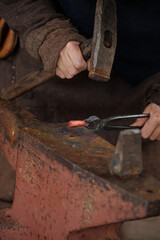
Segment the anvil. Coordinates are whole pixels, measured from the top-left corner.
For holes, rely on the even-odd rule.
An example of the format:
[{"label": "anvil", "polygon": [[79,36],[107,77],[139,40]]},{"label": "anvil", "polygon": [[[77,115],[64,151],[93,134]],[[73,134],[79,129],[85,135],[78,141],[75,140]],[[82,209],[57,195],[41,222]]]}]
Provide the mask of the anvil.
[{"label": "anvil", "polygon": [[34,240],[38,239],[73,240],[97,240],[99,236],[101,240],[112,239],[116,240],[120,239],[119,233],[121,224],[125,221],[133,219],[139,219],[160,214],[160,182],[145,171],[141,174],[127,179],[120,178],[110,172],[109,167],[112,158],[115,152],[115,147],[108,142],[84,127],[74,128],[68,128],[66,123],[59,124],[45,123],[38,120],[30,113],[4,100],[0,100],[0,145],[11,166],[16,170],[16,182],[15,193],[12,208],[0,210],[0,236],[2,240],[6,240],[11,239],[15,240],[26,239]]}]

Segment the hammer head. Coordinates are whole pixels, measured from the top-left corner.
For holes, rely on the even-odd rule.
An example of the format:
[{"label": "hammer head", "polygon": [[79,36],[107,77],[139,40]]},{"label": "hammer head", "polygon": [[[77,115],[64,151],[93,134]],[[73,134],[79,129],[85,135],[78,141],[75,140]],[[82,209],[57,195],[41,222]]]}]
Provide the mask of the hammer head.
[{"label": "hammer head", "polygon": [[110,78],[110,76],[114,59],[115,52],[117,39],[117,33],[116,4],[115,0],[97,0],[96,11],[95,16],[94,31],[92,43],[91,65],[91,69],[89,75],[89,77],[94,79],[97,80],[104,81],[108,81]]},{"label": "hammer head", "polygon": [[115,175],[119,176],[121,178],[128,178],[141,174],[143,170],[142,155],[142,149],[141,151],[142,145],[141,138],[140,129],[130,129],[128,130],[124,130],[120,132],[119,137],[117,143],[115,152],[110,163],[110,172]]}]

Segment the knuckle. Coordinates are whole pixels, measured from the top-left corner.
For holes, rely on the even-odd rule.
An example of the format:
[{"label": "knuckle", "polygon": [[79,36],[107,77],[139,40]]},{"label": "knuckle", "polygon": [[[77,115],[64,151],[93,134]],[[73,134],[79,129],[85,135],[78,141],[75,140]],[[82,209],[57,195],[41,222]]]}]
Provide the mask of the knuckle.
[{"label": "knuckle", "polygon": [[67,79],[71,79],[73,76],[71,74],[67,74],[66,77]]},{"label": "knuckle", "polygon": [[70,74],[73,78],[77,73],[78,75],[78,71],[75,69],[73,69],[70,73]]},{"label": "knuckle", "polygon": [[154,141],[156,138],[153,136],[152,135],[149,139],[152,141]]},{"label": "knuckle", "polygon": [[147,139],[148,137],[146,134],[142,134],[142,137],[143,139]]},{"label": "knuckle", "polygon": [[148,137],[147,133],[145,131],[141,130],[141,135],[143,139],[147,139]]},{"label": "knuckle", "polygon": [[160,112],[155,112],[153,118],[154,123],[156,124],[160,123]]},{"label": "knuckle", "polygon": [[60,74],[58,70],[56,68],[56,75],[59,76],[60,76]]},{"label": "knuckle", "polygon": [[149,104],[145,109],[145,113],[146,113],[152,109],[152,104]]},{"label": "knuckle", "polygon": [[60,78],[65,79],[65,76],[61,74]]},{"label": "knuckle", "polygon": [[59,73],[56,74],[56,75],[61,78],[64,79],[65,78],[63,74]]},{"label": "knuckle", "polygon": [[62,50],[59,55],[61,59],[64,55],[64,51]]},{"label": "knuckle", "polygon": [[87,69],[86,68],[86,64],[82,61],[77,61],[75,64],[76,68],[79,70]]},{"label": "knuckle", "polygon": [[78,61],[79,62],[75,62],[75,65],[78,70],[80,70],[82,67],[82,63]]},{"label": "knuckle", "polygon": [[66,45],[67,49],[69,49],[70,50],[74,48],[74,46],[73,42],[68,42]]},{"label": "knuckle", "polygon": [[75,75],[70,74],[69,79],[72,79],[74,76]]}]

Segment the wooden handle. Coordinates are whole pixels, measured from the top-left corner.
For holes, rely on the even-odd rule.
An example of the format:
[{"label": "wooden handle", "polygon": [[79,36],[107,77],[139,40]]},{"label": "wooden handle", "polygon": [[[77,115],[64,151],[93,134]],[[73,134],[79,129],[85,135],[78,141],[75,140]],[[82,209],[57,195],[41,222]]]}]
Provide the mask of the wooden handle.
[{"label": "wooden handle", "polygon": [[92,39],[89,39],[84,42],[85,43],[80,44],[80,48],[83,56],[86,62],[91,56],[92,44]]},{"label": "wooden handle", "polygon": [[[37,72],[33,72],[18,80],[14,83],[5,88],[2,89],[2,93],[1,96],[2,98],[7,100],[11,100],[32,89],[45,82],[53,77],[53,74],[43,71],[35,71]],[[90,58],[91,54],[91,51],[92,39],[90,39],[80,45],[80,47],[83,56],[86,61]]]},{"label": "wooden handle", "polygon": [[53,76],[52,74],[44,71],[35,71],[37,72],[33,72],[18,80],[15,83],[11,84],[7,87],[2,89],[2,93],[1,96],[2,98],[7,100],[11,100],[30,90],[35,87],[39,85],[52,78]]}]

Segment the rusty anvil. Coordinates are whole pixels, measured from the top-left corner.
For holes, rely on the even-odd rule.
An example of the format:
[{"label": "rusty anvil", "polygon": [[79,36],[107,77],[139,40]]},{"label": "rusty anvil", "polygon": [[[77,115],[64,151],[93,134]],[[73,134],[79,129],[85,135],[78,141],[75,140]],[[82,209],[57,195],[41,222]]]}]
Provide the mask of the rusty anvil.
[{"label": "rusty anvil", "polygon": [[160,182],[146,172],[135,177],[124,179],[118,177],[110,173],[109,168],[110,163],[115,151],[115,147],[105,140],[101,138],[91,131],[83,127],[77,128],[68,128],[66,123],[58,124],[47,124],[39,121],[30,113],[22,109],[11,104],[10,102],[0,99],[0,146],[12,167],[16,170],[16,182],[15,193],[12,208],[0,210],[0,238],[3,240],[13,239],[11,240],[36,240],[40,239],[57,240],[95,240],[99,239],[104,240],[109,239],[116,240],[120,239],[119,233],[122,222],[133,219],[138,219],[160,214]]},{"label": "rusty anvil", "polygon": [[[94,30],[93,39],[90,39],[80,45],[81,50],[83,55],[86,60],[91,57],[91,69],[89,73],[89,77],[96,80],[105,81],[109,80],[110,78],[111,71],[115,53],[117,36],[117,31],[116,26],[117,28],[116,13],[116,4],[115,0],[97,0],[96,11],[95,15]],[[30,74],[18,80],[13,84],[3,89],[2,90],[2,95],[1,97],[5,99],[10,100],[35,87],[52,78],[53,76],[52,74],[44,71],[38,71]]]}]

